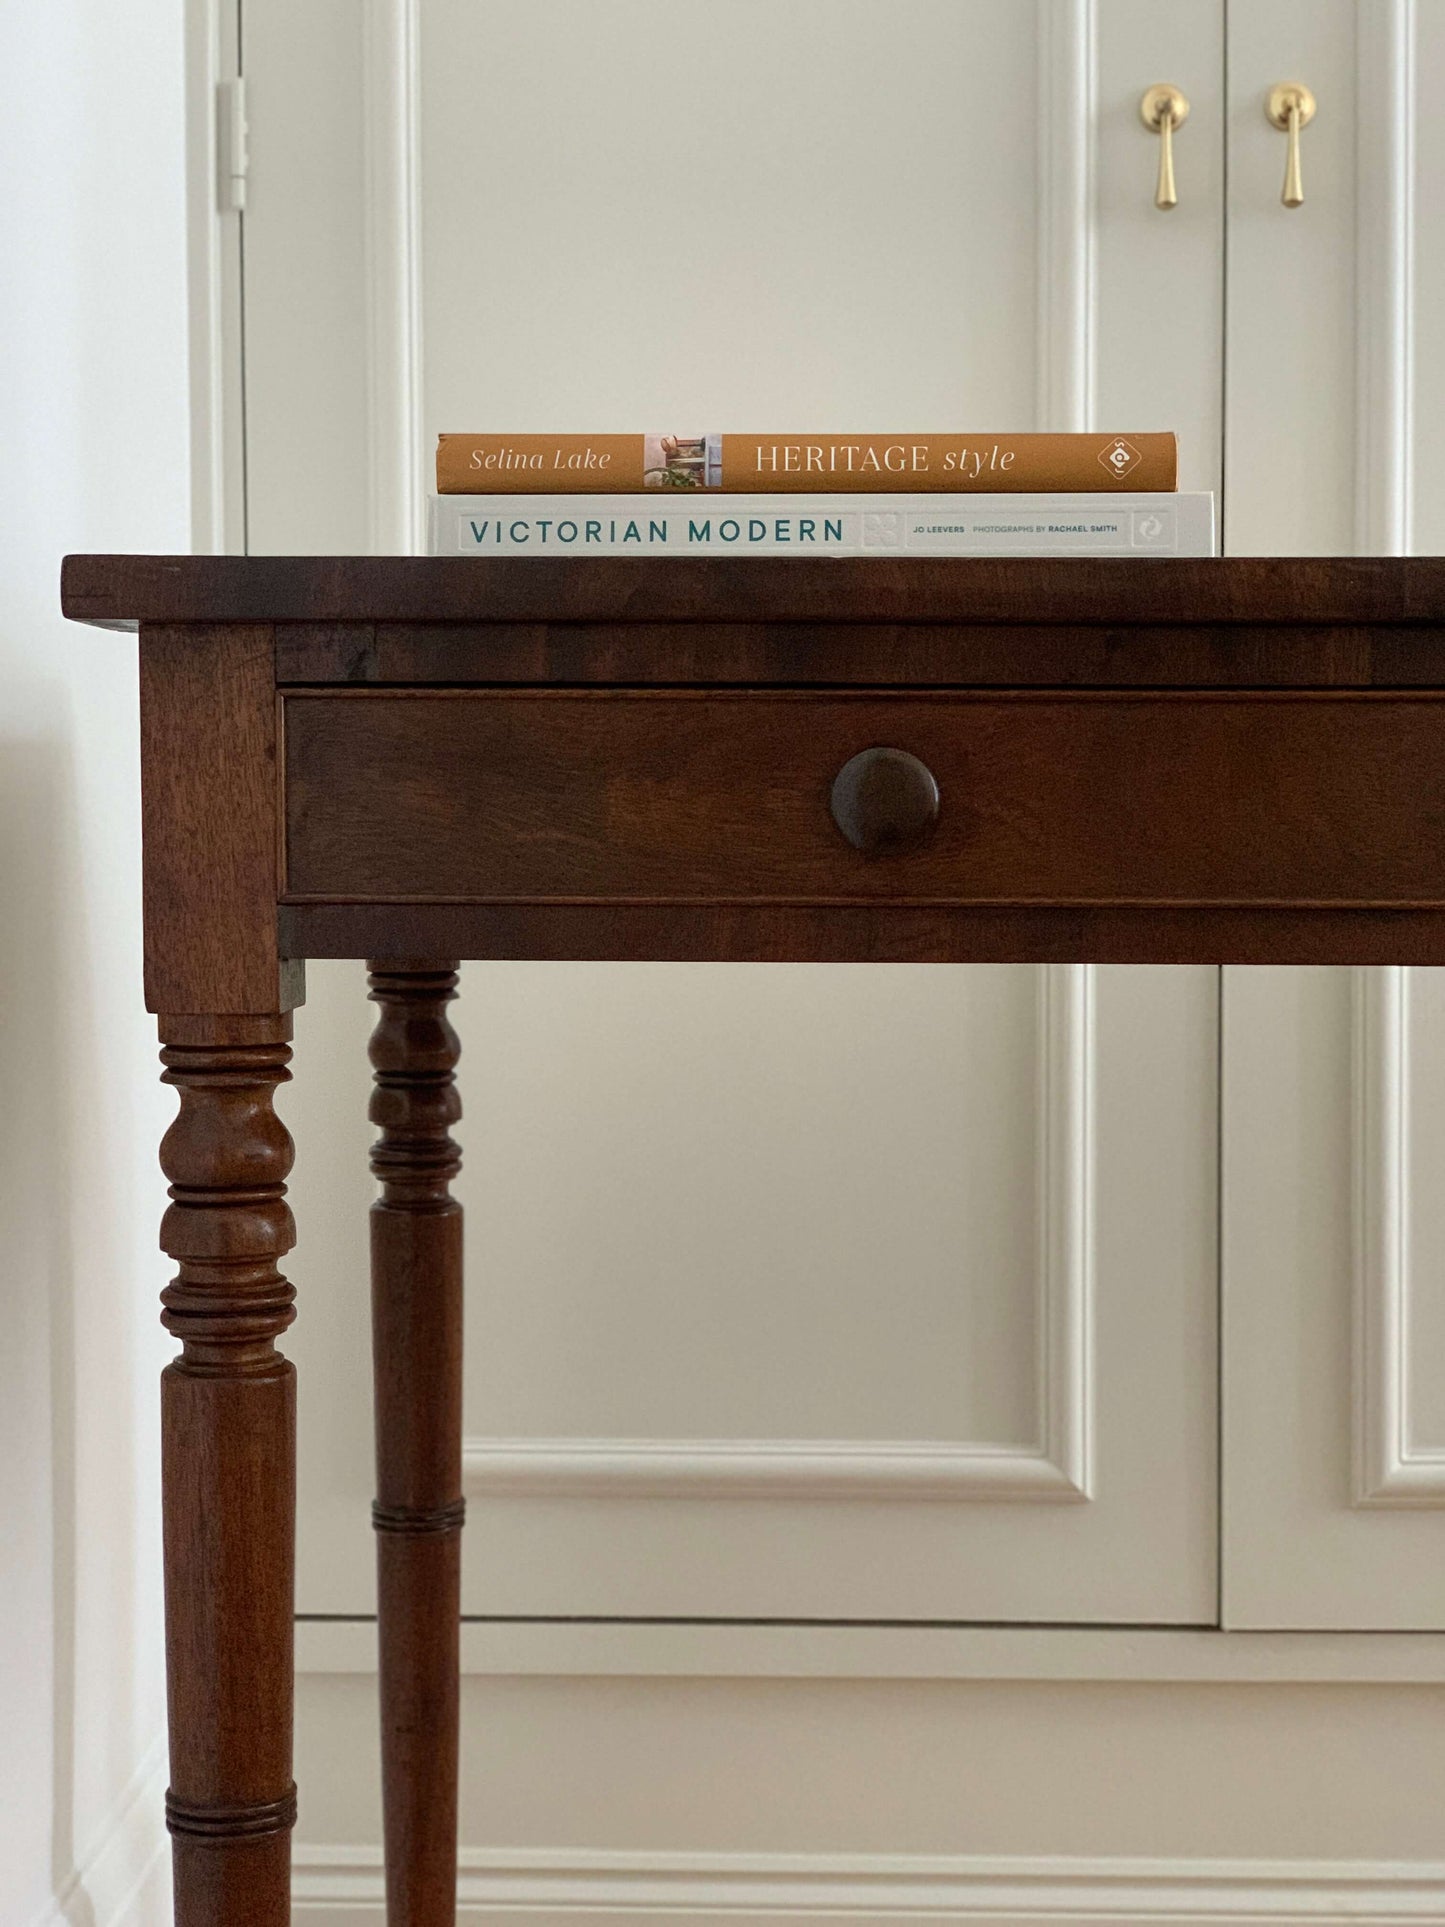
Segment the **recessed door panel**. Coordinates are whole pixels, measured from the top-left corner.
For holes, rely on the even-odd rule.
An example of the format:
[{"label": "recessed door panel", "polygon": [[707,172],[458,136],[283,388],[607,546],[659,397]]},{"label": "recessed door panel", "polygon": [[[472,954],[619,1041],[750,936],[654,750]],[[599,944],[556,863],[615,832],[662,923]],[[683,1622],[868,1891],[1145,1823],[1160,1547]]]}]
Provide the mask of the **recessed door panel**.
[{"label": "recessed door panel", "polygon": [[[1206,970],[469,965],[459,1006],[467,1164],[468,1612],[1204,1622],[1214,1617],[1214,974]],[[421,0],[414,7],[246,0],[252,162],[245,226],[248,513],[252,548],[276,553],[414,546],[433,438],[439,429],[1175,428],[1185,487],[1215,487],[1219,468],[1222,8],[1110,0],[1091,8],[994,0],[612,0]],[[301,1605],[310,1612],[370,1611],[365,1004],[360,966],[313,965],[287,1106],[297,1128],[302,1456]],[[1172,214],[1153,208],[1157,144],[1138,119],[1143,90],[1167,77],[1191,96]]]}]

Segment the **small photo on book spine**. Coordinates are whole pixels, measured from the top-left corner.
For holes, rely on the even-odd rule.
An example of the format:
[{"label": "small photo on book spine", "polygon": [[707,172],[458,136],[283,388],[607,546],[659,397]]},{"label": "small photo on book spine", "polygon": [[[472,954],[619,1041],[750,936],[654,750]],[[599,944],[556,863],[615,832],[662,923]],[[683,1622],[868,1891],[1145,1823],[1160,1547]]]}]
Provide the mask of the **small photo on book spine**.
[{"label": "small photo on book spine", "polygon": [[690,436],[647,434],[644,438],[644,486],[649,489],[690,490],[720,487],[722,478],[722,437],[717,434]]}]

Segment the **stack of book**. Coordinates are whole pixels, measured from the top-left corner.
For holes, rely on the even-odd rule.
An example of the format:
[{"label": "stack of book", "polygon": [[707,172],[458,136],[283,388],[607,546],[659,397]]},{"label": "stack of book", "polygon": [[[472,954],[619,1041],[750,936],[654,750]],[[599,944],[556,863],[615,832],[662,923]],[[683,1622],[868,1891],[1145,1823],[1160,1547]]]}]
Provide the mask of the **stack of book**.
[{"label": "stack of book", "polygon": [[437,489],[430,516],[430,553],[521,556],[596,555],[1057,555],[1206,556],[1214,553],[1213,497],[1177,491],[1177,438],[1170,432],[1120,434],[920,435],[441,435],[437,453]]}]

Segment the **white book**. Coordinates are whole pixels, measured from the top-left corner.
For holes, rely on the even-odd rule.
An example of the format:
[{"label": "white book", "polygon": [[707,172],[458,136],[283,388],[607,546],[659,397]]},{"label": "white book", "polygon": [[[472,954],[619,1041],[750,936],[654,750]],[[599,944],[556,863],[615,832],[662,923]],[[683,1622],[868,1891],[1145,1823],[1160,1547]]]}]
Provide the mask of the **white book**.
[{"label": "white book", "polygon": [[1214,503],[1211,493],[983,494],[709,494],[677,491],[675,495],[441,495],[430,498],[429,553],[552,557],[581,555],[958,556],[1211,556],[1216,553]]}]

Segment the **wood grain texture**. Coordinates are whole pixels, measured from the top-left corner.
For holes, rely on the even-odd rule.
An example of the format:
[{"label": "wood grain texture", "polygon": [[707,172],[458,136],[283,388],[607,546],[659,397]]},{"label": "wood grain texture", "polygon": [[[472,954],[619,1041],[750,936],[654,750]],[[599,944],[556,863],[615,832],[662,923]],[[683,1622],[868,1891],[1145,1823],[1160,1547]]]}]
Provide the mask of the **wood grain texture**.
[{"label": "wood grain texture", "polygon": [[67,616],[98,623],[479,623],[738,623],[881,622],[1125,624],[1439,624],[1445,620],[1445,558],[1007,559],[559,559],[70,556],[62,567],[62,605]]},{"label": "wood grain texture", "polygon": [[[287,900],[589,902],[971,904],[1356,907],[1445,904],[1445,702],[1433,696],[1191,695],[943,696],[355,692],[287,698]],[[936,827],[922,847],[874,858],[849,846],[828,809],[834,777],[860,751],[880,745],[909,752],[932,771],[942,795]]]},{"label": "wood grain texture", "polygon": [[455,1919],[460,1648],[460,1552],[464,1510],[462,1491],[462,1214],[449,1186],[460,1169],[460,1149],[449,1133],[461,1114],[454,1072],[461,1047],[446,1014],[457,983],[455,962],[402,959],[370,963],[371,994],[379,1013],[369,1050],[376,1080],[369,1115],[380,1130],[370,1161],[382,1191],[370,1214],[377,1488],[373,1517],[377,1535],[382,1770],[388,1927],[451,1927]]},{"label": "wood grain texture", "polygon": [[[274,1348],[292,1305],[276,1264],[292,1240],[283,1193],[290,1143],[272,1110],[303,956],[374,957],[378,1205],[373,1220],[383,1738],[392,1927],[449,1927],[453,1919],[460,1498],[460,1217],[453,1200],[456,1041],[444,1016],[456,957],[814,961],[1445,962],[1445,559],[1179,561],[646,561],[70,557],[64,567],[66,613],[105,626],[141,625],[147,985],[183,1108],[162,1152],[173,1193],[162,1241],[179,1263],[165,1318],[184,1343],[163,1391],[168,1638],[178,1927],[282,1927],[288,1916],[294,1418],[291,1368]],[[881,743],[918,755],[939,780],[938,826],[921,847],[872,857],[849,847],[828,812],[832,779],[852,755]]]},{"label": "wood grain texture", "polygon": [[281,962],[276,931],[279,793],[272,631],[264,625],[220,625],[147,627],[140,648],[146,999],[152,1012],[265,1013],[292,1008],[302,1000],[304,979],[300,965]]},{"label": "wood grain texture", "polygon": [[[1018,907],[987,909],[903,905],[483,905],[442,903],[406,906],[405,934],[416,946],[467,958],[599,961],[918,963],[1004,962],[1445,964],[1445,912],[1142,908]],[[397,941],[402,916],[387,904],[283,905],[280,918],[294,949],[312,957],[356,958]]]},{"label": "wood grain texture", "polygon": [[276,628],[278,684],[632,685],[950,687],[1379,687],[1445,684],[1445,626],[1429,624],[1182,622],[1168,625],[1144,615],[1126,622],[970,621],[627,622],[285,623]]},{"label": "wood grain texture", "polygon": [[162,1380],[162,1444],[171,1782],[166,1805],[173,1847],[177,1927],[284,1927],[289,1920],[289,1841],[296,1810],[291,1771],[295,1484],[295,1370],[274,1345],[293,1318],[293,1291],[277,1264],[295,1240],[285,1194],[292,1142],[271,1106],[275,1087],[287,1078],[289,1017],[217,1024],[209,1041],[194,1015],[172,1029],[162,1017],[164,1079],[180,1093],[180,1110],[160,1149],[172,1200],[162,1223],[161,1246],[178,1264],[177,1275],[163,1295],[165,1325],[183,1344]]}]

